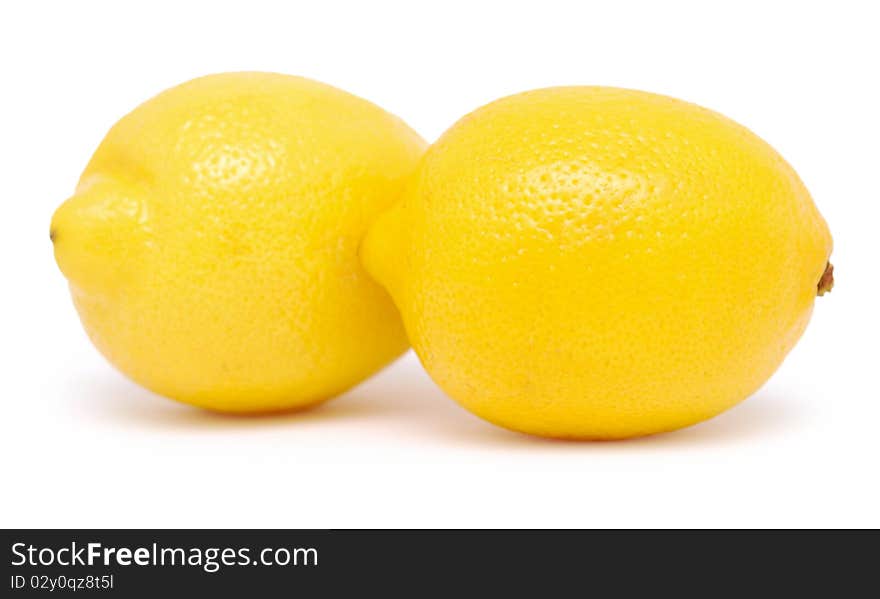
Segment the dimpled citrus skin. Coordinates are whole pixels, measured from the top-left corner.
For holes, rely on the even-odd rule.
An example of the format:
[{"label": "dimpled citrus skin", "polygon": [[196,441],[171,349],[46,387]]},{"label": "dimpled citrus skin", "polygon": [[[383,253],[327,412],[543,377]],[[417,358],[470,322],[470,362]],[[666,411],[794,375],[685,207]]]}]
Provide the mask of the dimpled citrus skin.
[{"label": "dimpled citrus skin", "polygon": [[399,316],[386,292],[366,275],[357,256],[358,245],[371,219],[394,201],[423,152],[426,144],[399,119],[364,100],[324,84],[297,77],[265,73],[229,73],[200,78],[163,92],[135,109],[112,128],[88,164],[74,195],[55,212],[51,227],[57,262],[69,281],[74,302],[89,337],[108,360],[141,385],[170,398],[221,411],[252,412],[299,407],[331,397],[363,379],[403,352],[408,346]]},{"label": "dimpled citrus skin", "polygon": [[518,431],[558,438],[615,439],[668,431],[709,418],[749,396],[773,373],[806,327],[831,248],[830,232],[796,173],[771,147],[746,129],[714,112],[671,98],[636,91],[597,87],[565,87],[534,91],[495,101],[460,120],[429,149],[402,200],[371,227],[361,251],[369,271],[388,288],[400,309],[414,349],[435,381],[463,406],[491,422]]}]

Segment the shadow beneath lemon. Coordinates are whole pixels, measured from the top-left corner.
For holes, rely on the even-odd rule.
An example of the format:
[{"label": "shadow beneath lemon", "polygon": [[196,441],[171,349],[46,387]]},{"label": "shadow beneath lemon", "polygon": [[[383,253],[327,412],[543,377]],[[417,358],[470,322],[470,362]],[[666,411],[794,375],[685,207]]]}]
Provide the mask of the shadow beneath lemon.
[{"label": "shadow beneath lemon", "polygon": [[646,445],[690,447],[714,444],[718,445],[732,443],[750,443],[760,439],[784,435],[791,431],[804,427],[809,422],[804,405],[798,403],[795,398],[782,396],[772,390],[759,390],[757,393],[731,409],[701,423],[677,431],[631,440],[632,445]]},{"label": "shadow beneath lemon", "polygon": [[462,418],[448,419],[439,422],[427,423],[422,427],[427,435],[434,435],[476,446],[490,446],[541,452],[587,453],[592,451],[604,453],[640,452],[663,449],[690,451],[701,447],[747,444],[787,434],[793,430],[801,429],[809,422],[804,407],[791,398],[765,391],[761,391],[731,409],[709,420],[675,431],[630,439],[605,441],[586,441],[542,438],[506,430],[491,425],[465,412],[466,416],[475,420],[465,425]]},{"label": "shadow beneath lemon", "polygon": [[104,374],[79,381],[81,406],[97,418],[135,427],[192,430],[245,429],[353,422],[388,429],[405,423],[407,429],[432,427],[439,424],[448,425],[451,430],[476,424],[478,428],[495,429],[468,413],[444,395],[419,367],[414,356],[410,353],[363,383],[337,397],[306,408],[262,414],[229,414],[200,409],[167,399],[142,388],[118,374],[109,370]]},{"label": "shadow beneath lemon", "polygon": [[652,448],[693,448],[703,446],[753,442],[759,439],[780,434],[803,425],[806,417],[801,406],[793,400],[764,390],[732,409],[710,420],[679,431],[623,441],[589,442],[543,439],[509,431],[496,427],[467,412],[443,393],[418,366],[415,357],[410,353],[371,379],[336,398],[304,409],[260,415],[230,415],[199,409],[162,398],[113,373],[83,382],[85,408],[97,418],[126,426],[195,433],[286,428],[293,430],[356,426],[360,434],[372,432],[387,440],[395,436],[432,442],[454,443],[472,448],[576,452],[640,451]]}]

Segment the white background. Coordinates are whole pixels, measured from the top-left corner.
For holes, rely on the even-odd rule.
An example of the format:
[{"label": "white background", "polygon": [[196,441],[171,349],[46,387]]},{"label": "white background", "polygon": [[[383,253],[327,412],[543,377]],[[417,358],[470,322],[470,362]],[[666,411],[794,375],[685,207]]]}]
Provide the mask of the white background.
[{"label": "white background", "polygon": [[[880,111],[880,20],[869,2],[621,2],[359,2],[322,1],[298,3],[21,2],[0,7],[0,171],[2,175],[2,249],[0,439],[0,526],[349,527],[880,526],[878,350]],[[345,396],[306,413],[268,418],[235,418],[212,415],[156,397],[125,380],[98,355],[82,332],[63,279],[54,264],[47,230],[52,210],[71,193],[82,168],[110,125],[145,98],[196,75],[229,70],[271,70],[314,77],[368,98],[402,117],[430,140],[475,107],[509,93],[555,84],[604,84],[639,88],[684,98],[721,111],[756,131],[791,161],[811,190],[834,235],[837,288],[819,301],[808,332],[771,381],[749,401],[710,422],[676,433],[628,442],[584,444],[538,440],[493,428],[461,409],[429,382],[412,354]]]}]

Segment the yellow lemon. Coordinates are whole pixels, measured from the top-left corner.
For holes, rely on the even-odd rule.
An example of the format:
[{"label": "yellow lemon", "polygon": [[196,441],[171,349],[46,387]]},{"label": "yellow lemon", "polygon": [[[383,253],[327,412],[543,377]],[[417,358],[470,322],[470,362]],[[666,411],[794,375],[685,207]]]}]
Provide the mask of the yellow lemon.
[{"label": "yellow lemon", "polygon": [[125,116],[110,130],[86,168],[73,196],[56,211],[51,224],[56,260],[69,281],[74,303],[91,340],[110,362],[143,386],[171,398],[217,410],[251,412],[299,407],[331,397],[370,375],[404,351],[408,345],[398,314],[386,292],[366,275],[356,253],[369,222],[394,201],[424,151],[425,143],[401,120],[364,100],[327,85],[303,78],[267,73],[228,73],[200,78],[161,93]]},{"label": "yellow lemon", "polygon": [[498,425],[533,434],[560,438],[615,439],[673,430],[709,418],[749,396],[773,373],[806,327],[817,292],[830,288],[831,235],[797,174],[772,148],[748,130],[718,114],[683,101],[642,92],[600,87],[563,87],[530,92],[495,101],[460,120],[429,149],[402,199],[371,227],[361,251],[368,270],[387,287],[401,311],[412,344],[429,373],[448,394],[474,413]]}]

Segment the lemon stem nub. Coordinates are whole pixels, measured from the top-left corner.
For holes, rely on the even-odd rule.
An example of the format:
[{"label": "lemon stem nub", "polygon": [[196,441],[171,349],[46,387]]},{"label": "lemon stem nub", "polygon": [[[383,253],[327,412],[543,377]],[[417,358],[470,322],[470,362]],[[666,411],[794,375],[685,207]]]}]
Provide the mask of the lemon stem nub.
[{"label": "lemon stem nub", "polygon": [[817,285],[817,295],[821,296],[832,290],[834,283],[833,271],[834,269],[832,264],[828,262],[824,271]]}]

